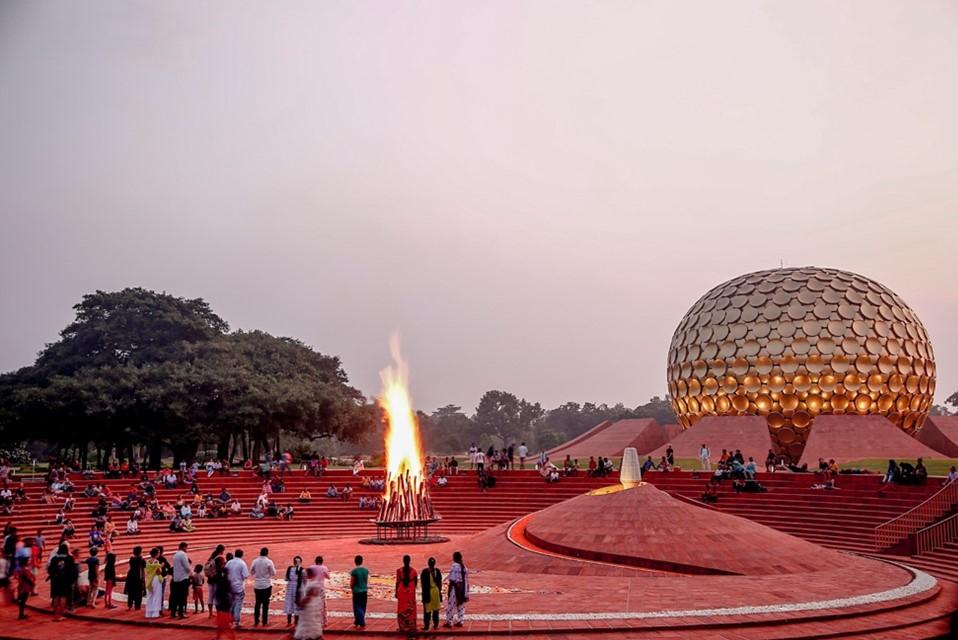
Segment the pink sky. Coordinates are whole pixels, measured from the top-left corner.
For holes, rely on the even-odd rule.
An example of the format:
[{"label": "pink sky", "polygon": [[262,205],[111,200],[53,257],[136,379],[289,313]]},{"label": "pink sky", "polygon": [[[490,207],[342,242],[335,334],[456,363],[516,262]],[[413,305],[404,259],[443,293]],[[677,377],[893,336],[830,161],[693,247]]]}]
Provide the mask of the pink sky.
[{"label": "pink sky", "polygon": [[342,358],[353,381],[368,394],[377,392],[392,330],[401,330],[417,405],[426,409],[453,402],[472,410],[484,390],[500,387],[550,406],[569,400],[638,403],[665,390],[665,360],[671,333],[689,306],[711,286],[741,273],[785,264],[831,266],[861,273],[888,285],[916,310],[931,334],[939,367],[938,403],[958,388],[958,299],[953,291],[958,258],[958,5],[952,2],[432,2],[6,2],[0,12],[0,371],[22,366],[72,318],[71,306],[87,291],[139,286],[207,299],[232,326],[294,336]]}]

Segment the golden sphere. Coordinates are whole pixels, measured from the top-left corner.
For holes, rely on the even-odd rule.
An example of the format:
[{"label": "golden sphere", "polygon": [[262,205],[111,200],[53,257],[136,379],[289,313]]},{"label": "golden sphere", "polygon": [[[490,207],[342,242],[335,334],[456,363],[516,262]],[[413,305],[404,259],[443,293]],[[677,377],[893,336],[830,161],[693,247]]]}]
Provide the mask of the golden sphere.
[{"label": "golden sphere", "polygon": [[874,281],[854,273],[826,268],[807,267],[766,270],[740,276],[711,289],[691,307],[677,327],[669,348],[667,376],[673,408],[681,425],[687,429],[705,415],[766,415],[776,451],[796,460],[800,457],[816,414],[881,414],[913,436],[921,427],[933,400],[935,385],[934,353],[926,330],[916,314],[894,292]]}]

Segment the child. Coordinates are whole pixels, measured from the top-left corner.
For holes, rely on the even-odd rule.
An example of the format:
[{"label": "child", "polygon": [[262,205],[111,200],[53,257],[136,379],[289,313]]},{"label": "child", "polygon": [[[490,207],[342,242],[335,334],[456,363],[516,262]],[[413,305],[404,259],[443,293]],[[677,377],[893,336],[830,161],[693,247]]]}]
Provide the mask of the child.
[{"label": "child", "polygon": [[97,556],[98,552],[96,547],[90,549],[90,556],[84,561],[83,570],[87,571],[89,584],[88,591],[88,596],[86,604],[89,608],[95,608],[95,601],[98,595],[99,587],[99,571],[100,561]]},{"label": "child", "polygon": [[197,564],[190,579],[192,587],[194,609],[194,613],[205,612],[204,589],[205,578],[203,565]]},{"label": "child", "polygon": [[71,553],[73,560],[73,564],[76,577],[73,606],[78,607],[86,605],[88,597],[90,584],[89,577],[89,573],[84,562],[80,560],[80,549],[73,549]]},{"label": "child", "polygon": [[27,567],[22,567],[18,573],[17,600],[19,611],[18,619],[22,620],[27,617],[24,612],[26,603],[29,596],[33,593],[36,583],[36,579],[32,571]]},{"label": "child", "polygon": [[104,602],[105,608],[110,609],[118,608],[113,603],[112,598],[112,594],[116,584],[116,555],[112,552],[106,554],[103,574],[104,582]]}]

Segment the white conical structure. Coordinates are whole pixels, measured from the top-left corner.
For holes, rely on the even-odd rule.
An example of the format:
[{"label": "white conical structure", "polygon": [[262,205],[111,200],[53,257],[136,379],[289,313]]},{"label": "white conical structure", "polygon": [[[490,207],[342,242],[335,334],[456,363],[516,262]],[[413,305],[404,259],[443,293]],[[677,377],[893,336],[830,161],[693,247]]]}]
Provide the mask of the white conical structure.
[{"label": "white conical structure", "polygon": [[638,454],[636,448],[629,447],[624,449],[620,470],[620,482],[623,487],[627,488],[631,488],[641,484],[642,480],[641,473],[641,467]]}]

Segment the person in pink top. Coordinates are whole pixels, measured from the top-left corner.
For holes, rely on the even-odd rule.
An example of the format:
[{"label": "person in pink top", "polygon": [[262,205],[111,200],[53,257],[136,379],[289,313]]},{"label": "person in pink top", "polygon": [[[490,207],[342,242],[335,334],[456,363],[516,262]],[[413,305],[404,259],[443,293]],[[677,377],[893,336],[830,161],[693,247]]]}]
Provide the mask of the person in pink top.
[{"label": "person in pink top", "polygon": [[327,611],[326,602],[325,582],[330,578],[330,572],[328,568],[325,564],[322,556],[315,556],[314,564],[309,568],[313,570],[311,579],[318,590],[316,598],[320,603],[320,612],[323,629],[327,626],[328,615]]}]

